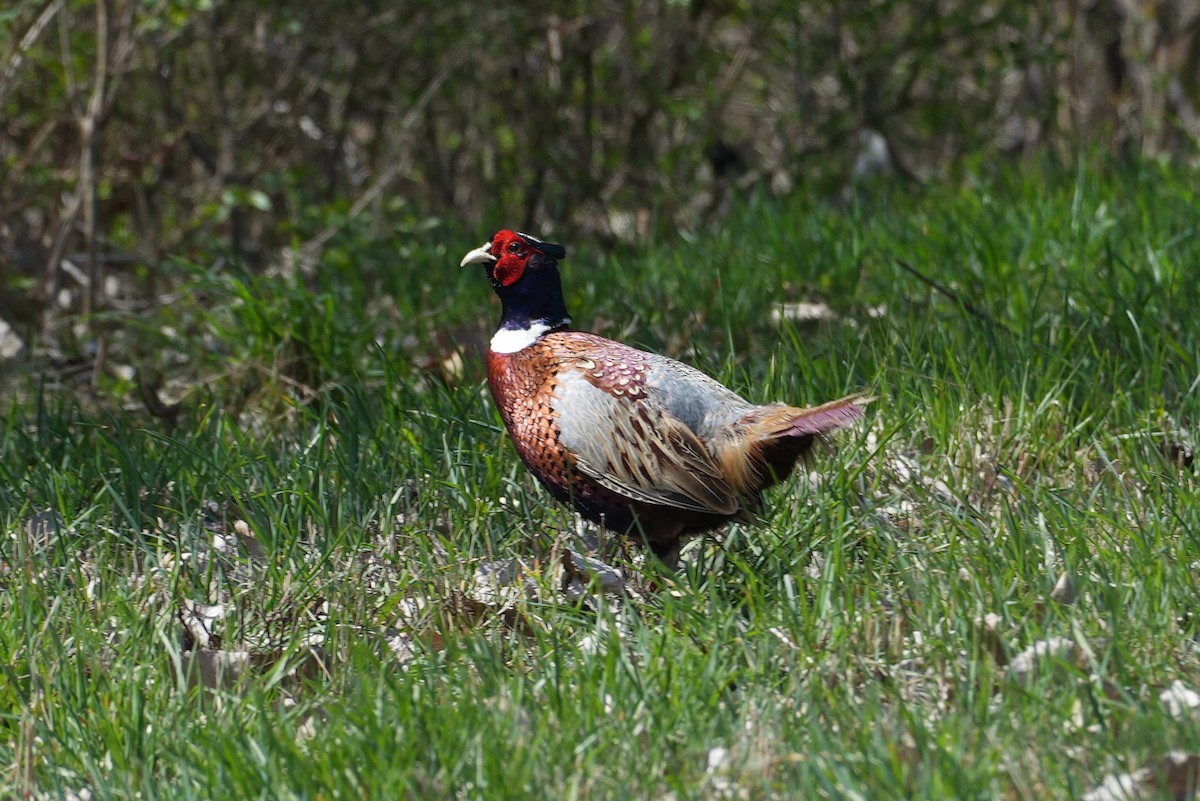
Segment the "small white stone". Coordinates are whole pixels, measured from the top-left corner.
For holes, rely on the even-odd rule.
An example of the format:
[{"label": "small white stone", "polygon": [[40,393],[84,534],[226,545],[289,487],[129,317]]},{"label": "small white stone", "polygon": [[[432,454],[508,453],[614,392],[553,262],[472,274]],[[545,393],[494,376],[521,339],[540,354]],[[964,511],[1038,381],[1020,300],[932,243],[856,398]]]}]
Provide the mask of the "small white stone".
[{"label": "small white stone", "polygon": [[1175,680],[1169,688],[1160,694],[1159,699],[1172,717],[1178,719],[1193,714],[1200,706],[1200,694],[1179,680]]},{"label": "small white stone", "polygon": [[728,749],[724,747],[714,747],[708,752],[707,759],[707,772],[711,773],[725,769],[730,761],[730,754]]}]

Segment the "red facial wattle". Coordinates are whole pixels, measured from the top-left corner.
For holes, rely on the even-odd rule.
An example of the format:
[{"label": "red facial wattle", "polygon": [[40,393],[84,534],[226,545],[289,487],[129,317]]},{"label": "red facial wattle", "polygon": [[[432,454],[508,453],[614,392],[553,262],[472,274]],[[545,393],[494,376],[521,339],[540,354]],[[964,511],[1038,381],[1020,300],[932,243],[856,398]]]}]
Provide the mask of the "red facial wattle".
[{"label": "red facial wattle", "polygon": [[501,286],[510,286],[518,281],[524,273],[533,251],[525,240],[513,232],[505,230],[498,233],[493,237],[491,252],[498,257],[493,267],[493,276],[496,283]]}]

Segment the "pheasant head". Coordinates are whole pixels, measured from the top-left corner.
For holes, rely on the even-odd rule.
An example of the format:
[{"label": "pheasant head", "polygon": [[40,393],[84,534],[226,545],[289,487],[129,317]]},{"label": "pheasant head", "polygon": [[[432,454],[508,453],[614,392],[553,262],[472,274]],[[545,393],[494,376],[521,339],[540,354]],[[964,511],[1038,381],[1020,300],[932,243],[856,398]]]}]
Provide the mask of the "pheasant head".
[{"label": "pheasant head", "polygon": [[514,352],[528,346],[548,331],[566,328],[571,321],[564,304],[557,262],[567,254],[564,246],[543,241],[528,234],[503,229],[492,236],[488,242],[466,254],[460,263],[460,267],[473,263],[482,263],[492,287],[502,302],[502,315],[499,330],[492,341],[493,350],[500,352]]}]

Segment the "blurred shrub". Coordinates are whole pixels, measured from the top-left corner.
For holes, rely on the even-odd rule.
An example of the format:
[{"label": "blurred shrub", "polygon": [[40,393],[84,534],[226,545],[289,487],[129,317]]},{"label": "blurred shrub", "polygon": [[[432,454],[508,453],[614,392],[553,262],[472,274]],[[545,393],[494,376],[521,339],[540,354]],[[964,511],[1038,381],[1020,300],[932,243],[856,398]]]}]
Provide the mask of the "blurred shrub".
[{"label": "blurred shrub", "polygon": [[1198,14],[1187,0],[991,0],[725,0],[464,2],[315,0],[285,5],[257,0],[28,0],[0,12],[0,313],[12,326],[35,325],[49,303],[90,311],[110,308],[117,293],[156,293],[156,268],[170,255],[204,263],[220,252],[252,268],[311,269],[350,218],[378,239],[393,235],[397,202],[416,218],[435,217],[472,229],[500,223],[629,240],[661,228],[693,227],[721,212],[731,191],[756,185],[781,194],[802,186],[833,193],[857,175],[887,170],[908,180],[933,179],[952,169],[962,154],[986,149],[1017,159],[1046,146],[1068,161],[1082,144],[1098,142],[1127,154],[1194,154],[1197,136]]}]

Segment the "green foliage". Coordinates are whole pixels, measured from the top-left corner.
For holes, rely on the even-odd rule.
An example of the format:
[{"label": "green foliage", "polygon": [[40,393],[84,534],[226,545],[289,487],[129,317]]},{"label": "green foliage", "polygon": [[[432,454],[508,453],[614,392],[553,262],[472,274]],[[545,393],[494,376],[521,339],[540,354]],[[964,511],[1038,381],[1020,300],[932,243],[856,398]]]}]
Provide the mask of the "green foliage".
[{"label": "green foliage", "polygon": [[[1105,2],[1071,12],[1017,0],[922,0],[651,2],[404,3],[399,6],[319,0],[301,4],[201,0],[72,2],[20,4],[0,16],[0,315],[30,351],[59,353],[66,362],[127,348],[127,311],[156,305],[180,276],[172,264],[239,265],[253,274],[277,275],[367,255],[374,271],[395,258],[396,222],[428,221],[481,232],[501,223],[619,247],[702,230],[722,219],[742,194],[840,196],[881,172],[915,184],[964,173],[967,153],[1036,165],[1042,157],[1073,164],[1078,146],[1187,161],[1196,152],[1196,35],[1179,0],[1167,0],[1153,15]],[[63,315],[82,315],[84,328],[56,324]]]},{"label": "green foliage", "polygon": [[[728,224],[626,253],[574,240],[563,266],[570,308],[579,323],[692,360],[753,398],[815,402],[858,388],[876,394],[867,426],[779,491],[763,525],[699,543],[677,578],[634,567],[660,585],[641,599],[573,605],[557,592],[544,546],[571,524],[521,467],[473,373],[448,385],[417,368],[429,332],[477,322],[492,299],[478,272],[454,266],[479,235],[406,223],[382,238],[362,219],[333,240],[315,269],[275,275],[175,264],[182,295],[149,318],[139,335],[181,407],[172,423],[135,408],[99,413],[49,386],[24,398],[0,427],[0,614],[9,623],[0,630],[0,794],[62,797],[87,787],[93,798],[330,797],[712,797],[721,795],[890,798],[1079,796],[1109,773],[1151,763],[1169,749],[1200,750],[1195,721],[1171,714],[1158,697],[1174,680],[1200,685],[1194,649],[1200,484],[1168,444],[1196,439],[1197,261],[1196,174],[1156,163],[1121,165],[1098,158],[1079,171],[1001,169],[986,160],[966,164],[963,184],[919,191],[863,189],[840,206],[757,194],[731,209]],[[212,628],[222,651],[248,650],[251,666],[223,689],[204,688],[186,673],[185,601],[226,607]],[[506,610],[463,600],[482,564],[519,557],[537,591]],[[772,319],[782,303],[822,300],[831,311],[811,325]],[[1017,653],[1055,637],[1071,647],[1020,674]],[[943,289],[933,289],[895,263],[900,258]]]}]

